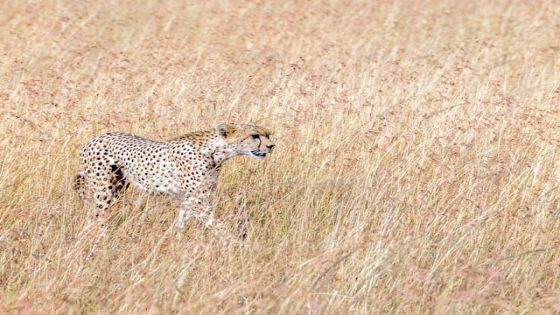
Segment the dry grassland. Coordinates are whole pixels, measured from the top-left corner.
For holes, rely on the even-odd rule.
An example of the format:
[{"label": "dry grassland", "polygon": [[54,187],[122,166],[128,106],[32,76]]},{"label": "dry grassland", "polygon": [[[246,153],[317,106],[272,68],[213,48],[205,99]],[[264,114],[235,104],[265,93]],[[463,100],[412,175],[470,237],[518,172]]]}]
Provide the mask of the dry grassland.
[{"label": "dry grassland", "polygon": [[[286,313],[558,313],[560,304],[560,1],[254,1],[36,1],[4,0],[0,2],[0,312],[73,313]],[[91,137],[106,131],[125,131],[155,139],[164,139],[225,122],[251,122],[271,127],[278,148],[265,162],[240,157],[225,164],[220,184],[217,214],[231,224],[245,211],[252,215],[248,239],[242,248],[217,241],[214,235],[192,221],[178,238],[173,227],[178,203],[151,197],[143,204],[136,202],[140,195],[130,190],[111,219],[108,235],[98,240],[95,234],[79,239],[89,207],[80,203],[71,188],[81,146]]]}]

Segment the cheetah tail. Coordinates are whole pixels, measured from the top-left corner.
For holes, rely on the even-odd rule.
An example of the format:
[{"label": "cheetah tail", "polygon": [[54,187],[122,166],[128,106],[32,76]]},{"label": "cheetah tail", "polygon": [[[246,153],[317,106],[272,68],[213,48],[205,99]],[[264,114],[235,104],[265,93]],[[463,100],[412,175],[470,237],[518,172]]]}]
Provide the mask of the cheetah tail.
[{"label": "cheetah tail", "polygon": [[86,194],[86,173],[83,171],[79,171],[75,178],[74,185],[74,189],[77,193],[80,199],[85,200]]}]

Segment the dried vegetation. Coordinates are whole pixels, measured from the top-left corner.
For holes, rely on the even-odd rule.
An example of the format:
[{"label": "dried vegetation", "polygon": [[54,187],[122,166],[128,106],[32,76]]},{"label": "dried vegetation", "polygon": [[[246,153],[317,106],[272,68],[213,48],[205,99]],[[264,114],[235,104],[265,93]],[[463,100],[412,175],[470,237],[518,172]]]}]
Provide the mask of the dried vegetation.
[{"label": "dried vegetation", "polygon": [[[429,313],[560,312],[560,3],[556,1],[255,1],[25,1],[0,1],[0,313],[20,311],[87,313],[181,312],[230,313]],[[134,204],[138,194],[131,191],[117,207],[107,236],[97,242],[94,234],[80,240],[88,208],[82,205],[70,188],[78,165],[78,151],[90,136],[116,129],[160,140],[225,121],[258,123],[273,128],[277,151],[264,162],[241,158],[227,163],[221,180],[218,214],[229,223],[246,211],[252,214],[249,239],[242,248],[224,244],[193,222],[178,239],[173,229],[177,203],[150,197],[144,205]]]}]

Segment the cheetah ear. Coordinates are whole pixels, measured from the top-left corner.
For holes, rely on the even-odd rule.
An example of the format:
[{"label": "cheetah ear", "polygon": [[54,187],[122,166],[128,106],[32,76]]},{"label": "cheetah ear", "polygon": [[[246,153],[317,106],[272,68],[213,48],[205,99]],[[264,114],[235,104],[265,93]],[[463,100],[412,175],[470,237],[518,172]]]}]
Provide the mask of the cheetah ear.
[{"label": "cheetah ear", "polygon": [[215,127],[215,128],[218,134],[224,138],[226,138],[232,134],[235,128],[232,125],[228,124],[220,124]]}]

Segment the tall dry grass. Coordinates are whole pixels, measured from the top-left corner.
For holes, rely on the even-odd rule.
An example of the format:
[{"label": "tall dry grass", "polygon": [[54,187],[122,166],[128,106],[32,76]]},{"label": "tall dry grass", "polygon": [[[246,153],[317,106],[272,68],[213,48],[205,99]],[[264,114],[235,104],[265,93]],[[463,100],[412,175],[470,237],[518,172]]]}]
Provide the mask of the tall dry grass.
[{"label": "tall dry grass", "polygon": [[[31,1],[7,0],[0,3],[0,312],[77,313],[194,313],[558,313],[560,309],[560,5],[559,1],[337,1],[311,2],[289,1],[259,2],[221,1]],[[124,131],[159,140],[229,121],[258,123],[273,129],[277,150],[264,162],[241,158],[228,162],[221,177],[217,213],[230,224],[246,211],[252,215],[248,238],[243,247],[226,245],[194,222],[177,238],[173,227],[178,203],[153,197],[138,205],[139,194],[130,191],[116,208],[107,236],[98,240],[95,234],[79,239],[89,208],[80,203],[71,188],[81,146],[92,136],[107,131]]]}]

